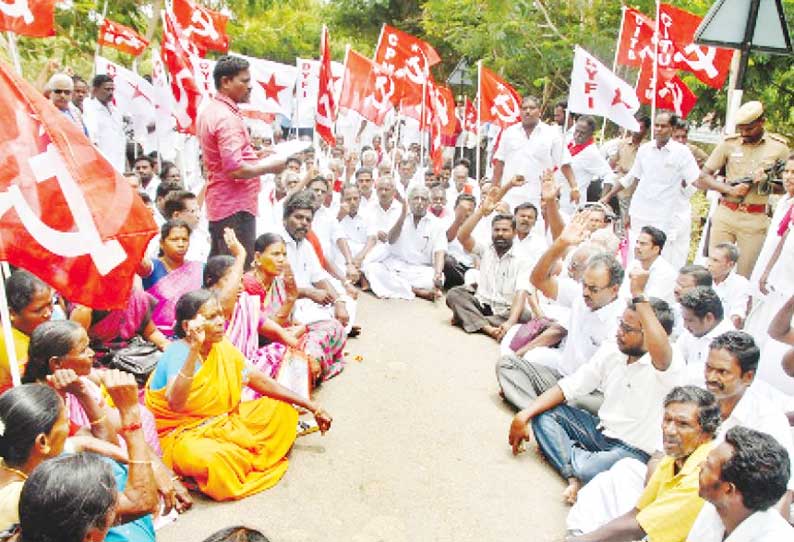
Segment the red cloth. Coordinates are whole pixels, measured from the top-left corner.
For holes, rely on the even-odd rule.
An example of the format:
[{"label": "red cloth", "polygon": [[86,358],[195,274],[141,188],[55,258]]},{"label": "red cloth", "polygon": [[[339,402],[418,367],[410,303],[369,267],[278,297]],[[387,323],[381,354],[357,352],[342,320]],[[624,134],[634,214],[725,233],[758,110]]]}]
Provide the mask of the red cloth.
[{"label": "red cloth", "polygon": [[794,209],[794,204],[791,204],[784,215],[778,227],[777,232],[778,236],[782,237],[786,233],[790,226],[792,222]]},{"label": "red cloth", "polygon": [[309,230],[306,236],[306,240],[311,244],[317,256],[321,266],[324,268],[326,267],[326,262],[320,241],[316,235],[313,230]]},{"label": "red cloth", "polygon": [[256,216],[260,183],[260,177],[248,179],[236,179],[229,176],[228,172],[237,169],[247,163],[253,163],[259,160],[244,123],[239,107],[234,101],[222,94],[217,94],[197,118],[197,134],[201,146],[208,179],[206,195],[207,218],[211,221],[219,221],[241,211],[246,211]]},{"label": "red cloth", "polygon": [[576,144],[574,140],[571,140],[568,144],[568,149],[572,158],[578,154],[593,143],[593,138],[591,138],[584,143],[580,145]]}]

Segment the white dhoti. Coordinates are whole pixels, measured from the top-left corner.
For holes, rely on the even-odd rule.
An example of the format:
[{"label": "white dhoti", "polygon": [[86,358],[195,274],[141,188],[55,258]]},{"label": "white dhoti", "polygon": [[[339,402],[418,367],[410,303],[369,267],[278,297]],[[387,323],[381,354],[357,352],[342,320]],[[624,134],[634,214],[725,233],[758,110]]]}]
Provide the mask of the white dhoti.
[{"label": "white dhoti", "polygon": [[[293,310],[292,317],[294,321],[300,324],[309,324],[320,321],[335,319],[336,317],[334,304],[324,305],[320,305],[309,299],[301,298],[296,300]],[[355,324],[357,312],[357,301],[350,297],[338,281],[332,279],[331,281],[339,295],[337,299],[343,302],[350,318],[349,319],[344,331],[348,334]]]},{"label": "white dhoti", "polygon": [[628,512],[634,508],[644,489],[647,467],[644,463],[632,458],[624,458],[616,463],[608,470],[600,473],[589,482],[579,491],[576,502],[571,509],[566,520],[567,529],[584,533],[592,532],[616,518]]},{"label": "white dhoti", "polygon": [[434,270],[432,266],[411,264],[393,256],[389,256],[381,261],[372,262],[364,266],[363,270],[372,291],[379,298],[415,299],[413,288],[430,290],[434,288]]}]

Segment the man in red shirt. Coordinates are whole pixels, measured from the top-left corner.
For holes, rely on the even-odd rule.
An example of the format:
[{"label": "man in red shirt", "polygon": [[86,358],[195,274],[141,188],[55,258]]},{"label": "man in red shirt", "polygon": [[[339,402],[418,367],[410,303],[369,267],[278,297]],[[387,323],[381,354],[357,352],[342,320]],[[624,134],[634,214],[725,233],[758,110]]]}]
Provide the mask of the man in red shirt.
[{"label": "man in red shirt", "polygon": [[223,238],[224,227],[232,228],[247,251],[246,267],[253,259],[258,195],[260,191],[260,175],[267,173],[277,173],[284,169],[285,163],[281,161],[265,165],[260,161],[265,155],[254,150],[238,104],[250,101],[251,81],[248,61],[239,57],[225,56],[218,60],[213,73],[217,93],[199,115],[197,121],[197,135],[200,142],[207,179],[206,196],[205,200],[211,238],[211,256],[229,253]]}]

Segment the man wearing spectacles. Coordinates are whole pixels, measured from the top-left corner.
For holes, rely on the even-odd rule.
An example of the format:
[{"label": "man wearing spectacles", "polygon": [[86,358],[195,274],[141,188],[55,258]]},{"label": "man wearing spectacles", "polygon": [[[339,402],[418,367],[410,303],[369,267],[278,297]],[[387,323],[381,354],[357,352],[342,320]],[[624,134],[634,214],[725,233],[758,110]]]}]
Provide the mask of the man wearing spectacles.
[{"label": "man wearing spectacles", "polygon": [[[647,275],[635,272],[631,278],[632,301],[624,311],[614,341],[607,341],[586,363],[545,392],[513,418],[509,433],[509,441],[515,454],[519,452],[525,440],[530,440],[529,423],[541,451],[569,485],[562,495],[569,504],[575,503],[580,488],[599,473],[607,470],[616,462],[625,458],[633,458],[645,463],[655,451],[661,448],[662,403],[667,392],[686,381],[686,368],[682,355],[671,345],[669,337],[673,326],[672,310],[667,303],[656,298],[648,298],[643,294]],[[598,388],[604,391],[604,400],[596,415],[564,403],[591,393]]]},{"label": "man wearing spectacles", "polygon": [[[604,341],[614,337],[620,314],[624,306],[618,300],[618,290],[624,275],[623,268],[614,256],[603,253],[595,254],[586,262],[580,283],[569,277],[553,276],[552,270],[570,249],[579,245],[588,235],[586,213],[581,213],[573,218],[535,265],[530,277],[531,284],[549,299],[571,310],[567,326],[568,333],[563,346],[559,348],[540,347],[532,349],[520,357],[513,354],[503,356],[496,364],[496,374],[504,399],[519,410],[526,408],[541,394],[556,384],[559,379],[573,373],[583,364],[589,360]],[[587,409],[598,410],[598,397],[591,397]]]},{"label": "man wearing spectacles", "polygon": [[74,85],[72,78],[63,73],[56,73],[50,79],[47,84],[47,89],[49,92],[49,97],[54,106],[85,133],[84,134],[88,135],[87,131],[79,111],[73,105],[71,101]]}]

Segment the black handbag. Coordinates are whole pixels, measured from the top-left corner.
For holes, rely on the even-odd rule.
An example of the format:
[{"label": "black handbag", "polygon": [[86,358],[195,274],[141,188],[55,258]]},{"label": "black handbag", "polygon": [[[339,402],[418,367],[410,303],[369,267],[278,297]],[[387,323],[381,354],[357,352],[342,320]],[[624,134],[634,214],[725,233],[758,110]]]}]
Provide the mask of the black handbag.
[{"label": "black handbag", "polygon": [[123,345],[111,345],[109,349],[105,364],[110,368],[124,371],[132,374],[140,386],[144,386],[149,376],[155,369],[161,354],[160,350],[152,343],[147,341],[140,336],[136,336]]}]

